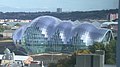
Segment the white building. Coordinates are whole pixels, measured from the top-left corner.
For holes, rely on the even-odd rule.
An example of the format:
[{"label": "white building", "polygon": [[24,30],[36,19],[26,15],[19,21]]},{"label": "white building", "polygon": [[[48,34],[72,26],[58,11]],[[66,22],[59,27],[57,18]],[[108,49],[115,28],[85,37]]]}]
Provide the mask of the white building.
[{"label": "white building", "polygon": [[14,30],[5,30],[3,33],[3,38],[12,38],[12,36],[14,32]]}]

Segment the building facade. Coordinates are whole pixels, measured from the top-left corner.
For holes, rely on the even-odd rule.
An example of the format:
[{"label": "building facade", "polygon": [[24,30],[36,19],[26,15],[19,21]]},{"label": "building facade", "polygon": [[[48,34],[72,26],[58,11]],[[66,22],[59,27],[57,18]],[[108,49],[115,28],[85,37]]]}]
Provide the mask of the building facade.
[{"label": "building facade", "polygon": [[57,8],[57,13],[62,13],[62,8]]},{"label": "building facade", "polygon": [[3,34],[3,38],[12,38],[12,36],[15,30],[4,30]]},{"label": "building facade", "polygon": [[70,53],[76,50],[85,49],[87,48],[87,46],[91,45],[95,42],[105,42],[103,43],[109,42],[112,38],[112,31],[108,29],[100,29],[96,27],[92,24],[88,23],[84,23],[76,25],[73,24],[72,21],[63,21],[57,18],[50,16],[42,16],[37,18],[30,23],[26,25],[23,26],[17,30],[15,32],[13,35],[13,40],[15,44],[24,47],[28,52],[37,53],[53,52],[57,52]]}]

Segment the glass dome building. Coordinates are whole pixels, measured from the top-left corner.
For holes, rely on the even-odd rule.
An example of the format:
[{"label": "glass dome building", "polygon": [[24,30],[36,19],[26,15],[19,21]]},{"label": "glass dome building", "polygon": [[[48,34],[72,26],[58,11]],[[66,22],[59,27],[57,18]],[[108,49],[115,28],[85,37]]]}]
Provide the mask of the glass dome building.
[{"label": "glass dome building", "polygon": [[93,44],[95,42],[101,42],[106,43],[110,41],[113,37],[112,36],[112,31],[108,29],[97,28],[97,27],[90,23],[82,23],[78,25],[73,24],[73,22],[71,21],[63,21],[55,17],[49,16],[40,16],[32,21],[32,22],[28,24],[23,26],[15,31],[13,35],[13,40],[16,46],[20,46],[24,48],[29,52],[32,53],[38,53],[55,52],[62,52],[66,53],[73,52],[75,50],[84,49],[88,46]]}]

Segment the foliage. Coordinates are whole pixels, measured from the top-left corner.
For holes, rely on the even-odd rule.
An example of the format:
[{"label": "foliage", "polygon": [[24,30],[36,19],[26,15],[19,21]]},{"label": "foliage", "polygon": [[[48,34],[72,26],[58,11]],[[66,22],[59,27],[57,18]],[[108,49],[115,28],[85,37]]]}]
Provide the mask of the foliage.
[{"label": "foliage", "polygon": [[85,12],[81,11],[67,12],[58,13],[54,12],[10,12],[2,13],[1,11],[0,15],[0,19],[24,19],[22,20],[27,19],[28,19],[32,20],[37,17],[40,16],[48,15],[57,17],[61,19],[62,20],[69,20],[69,19],[74,21],[75,20],[79,20],[84,19],[82,20],[87,19],[99,19],[97,20],[102,19],[109,19],[107,18],[108,14],[114,13],[118,13],[118,9],[111,9],[109,10],[103,10],[89,11],[83,11]]},{"label": "foliage", "polygon": [[94,45],[89,46],[90,51],[93,53],[95,53],[96,50],[105,50],[105,45],[103,43],[99,43],[97,42],[93,44]]},{"label": "foliage", "polygon": [[105,52],[105,63],[108,64],[115,64],[116,63],[115,60],[116,62],[115,56],[116,58],[116,40],[111,40],[109,44],[104,45],[103,43],[96,43],[93,45],[89,46],[89,50],[79,50],[73,53],[73,55],[68,57],[64,59],[59,60],[58,63],[54,64],[54,63],[51,64],[47,67],[74,67],[74,66],[76,63],[76,55],[85,54],[90,54],[92,52],[93,53],[97,50],[104,50]]},{"label": "foliage", "polygon": [[73,67],[76,61],[75,55],[71,55],[73,56],[63,59],[59,60],[57,64],[56,63],[57,67]]},{"label": "foliage", "polygon": [[10,28],[9,27],[0,25],[0,32],[3,32],[5,30],[9,30]]},{"label": "foliage", "polygon": [[88,50],[79,50],[75,52],[76,54],[77,55],[84,54],[88,54],[92,53]]},{"label": "foliage", "polygon": [[81,54],[87,54],[92,53],[88,50],[79,50],[75,52],[72,54],[72,56],[67,57],[58,61],[59,62],[55,64],[53,63],[49,64],[49,66],[47,67],[74,67],[74,66],[76,63],[76,55]]},{"label": "foliage", "polygon": [[1,25],[0,27],[0,32],[3,32],[4,30],[4,29]]},{"label": "foliage", "polygon": [[15,26],[22,26],[18,23],[16,23]]},{"label": "foliage", "polygon": [[105,52],[106,50],[105,62],[108,64],[115,64],[116,62],[116,41],[114,40],[112,41],[108,44],[106,46]]},{"label": "foliage", "polygon": [[93,45],[89,46],[90,51],[94,53],[96,49],[97,50],[104,50],[105,52],[105,63],[108,64],[115,64],[116,62],[116,40],[111,40],[110,43],[105,45],[101,43],[96,43]]},{"label": "foliage", "polygon": [[55,63],[51,63],[47,66],[50,67],[56,67],[56,64]]}]

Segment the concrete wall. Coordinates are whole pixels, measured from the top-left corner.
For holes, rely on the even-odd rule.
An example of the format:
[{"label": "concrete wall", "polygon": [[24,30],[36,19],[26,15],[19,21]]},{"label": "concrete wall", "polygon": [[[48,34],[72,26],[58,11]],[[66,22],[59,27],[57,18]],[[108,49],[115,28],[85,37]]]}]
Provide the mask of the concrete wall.
[{"label": "concrete wall", "polygon": [[104,60],[103,58],[105,57],[103,55],[93,54],[89,54],[87,55],[80,55],[76,56],[76,63],[75,67],[104,67],[104,62],[103,64]]}]

